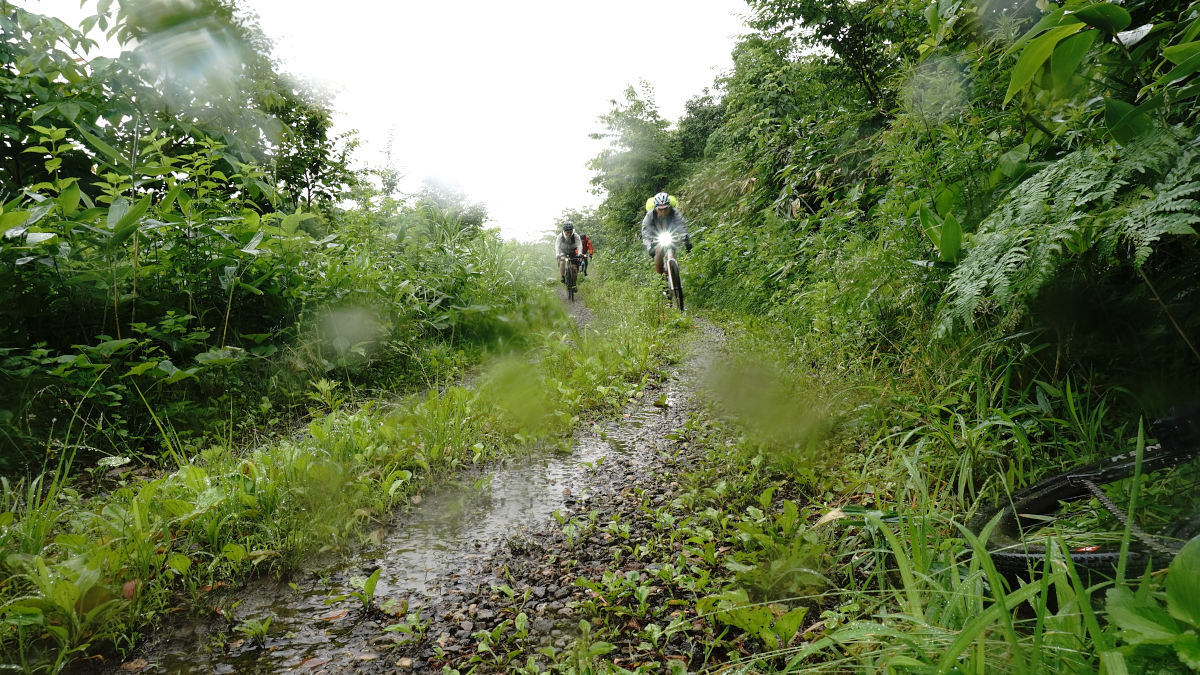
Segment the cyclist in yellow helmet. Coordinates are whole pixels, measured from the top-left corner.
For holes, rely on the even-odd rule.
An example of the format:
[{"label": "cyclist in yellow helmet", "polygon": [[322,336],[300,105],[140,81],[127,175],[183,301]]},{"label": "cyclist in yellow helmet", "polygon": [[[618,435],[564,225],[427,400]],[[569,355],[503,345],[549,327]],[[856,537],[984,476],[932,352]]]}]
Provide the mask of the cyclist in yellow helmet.
[{"label": "cyclist in yellow helmet", "polygon": [[658,236],[662,231],[670,232],[676,240],[682,240],[689,253],[693,246],[689,239],[687,223],[678,209],[678,199],[661,191],[647,201],[647,212],[642,222],[641,235],[643,243],[650,257],[654,259],[655,270],[659,275],[663,274],[662,249],[658,245]]}]

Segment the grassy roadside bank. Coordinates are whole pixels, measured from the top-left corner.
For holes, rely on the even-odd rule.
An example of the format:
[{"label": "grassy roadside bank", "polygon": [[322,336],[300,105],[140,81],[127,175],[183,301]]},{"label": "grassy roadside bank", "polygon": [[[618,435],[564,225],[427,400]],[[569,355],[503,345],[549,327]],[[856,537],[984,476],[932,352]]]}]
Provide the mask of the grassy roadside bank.
[{"label": "grassy roadside bank", "polygon": [[1135,428],[1110,430],[1104,425],[1104,401],[1075,399],[1069,388],[1042,391],[1047,407],[1018,409],[975,396],[986,377],[964,378],[941,388],[917,377],[903,382],[868,364],[845,363],[838,369],[814,353],[803,359],[780,327],[749,320],[727,320],[730,341],[709,384],[707,409],[673,434],[672,451],[688,456],[693,471],[660,479],[683,487],[669,502],[653,503],[646,494],[635,518],[626,523],[606,570],[577,580],[588,592],[579,646],[557,659],[551,671],[573,673],[614,672],[1186,672],[1200,666],[1194,654],[1200,544],[1192,542],[1164,574],[1131,569],[1114,581],[1085,578],[1062,555],[1029,583],[1008,583],[962,525],[978,506],[1061,465],[1144,442]]},{"label": "grassy roadside bank", "polygon": [[350,548],[378,516],[407,502],[414,493],[463,466],[483,462],[528,445],[557,443],[582,414],[602,415],[626,404],[670,353],[668,345],[679,325],[665,323],[647,291],[615,281],[590,285],[587,301],[594,318],[581,330],[564,317],[529,339],[529,348],[493,359],[469,385],[454,385],[392,401],[383,396],[356,409],[339,408],[312,420],[302,436],[256,448],[212,447],[184,461],[171,473],[147,479],[124,473],[105,494],[84,495],[67,479],[46,478],[26,485],[20,494],[7,493],[2,512],[4,562],[14,572],[0,587],[4,664],[30,672],[56,672],[74,661],[113,649],[122,650],[164,614],[195,601],[214,585],[294,567],[310,552]]}]

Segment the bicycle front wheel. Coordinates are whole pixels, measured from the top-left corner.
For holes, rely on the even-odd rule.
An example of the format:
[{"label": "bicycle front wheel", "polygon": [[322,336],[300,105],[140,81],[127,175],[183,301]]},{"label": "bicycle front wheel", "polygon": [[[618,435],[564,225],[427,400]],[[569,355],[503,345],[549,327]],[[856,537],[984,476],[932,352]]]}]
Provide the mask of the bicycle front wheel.
[{"label": "bicycle front wheel", "polygon": [[568,296],[568,300],[572,302],[575,300],[576,289],[578,270],[573,264],[568,264],[566,272],[566,283]]},{"label": "bicycle front wheel", "polygon": [[676,260],[673,258],[668,261],[671,302],[681,313],[684,309],[684,299],[678,265]]},{"label": "bicycle front wheel", "polygon": [[[1096,572],[1110,576],[1118,566],[1126,519],[1132,516],[1123,513],[1129,489],[1126,479],[1134,475],[1137,465],[1135,452],[1115,456],[1044,479],[1029,487],[1013,493],[1008,500],[982,511],[968,522],[967,529],[979,535],[993,519],[997,521],[984,544],[998,571],[1012,575],[1024,575],[1042,568],[1059,541],[1077,569],[1084,573]],[[1165,567],[1185,541],[1199,530],[1197,512],[1178,519],[1155,534],[1146,533],[1136,526],[1128,544],[1126,568],[1137,575],[1148,566],[1154,569]],[[1195,457],[1195,452],[1151,446],[1145,449],[1141,467],[1143,474],[1178,466]],[[1200,502],[1193,484],[1189,497],[1193,509]]]}]

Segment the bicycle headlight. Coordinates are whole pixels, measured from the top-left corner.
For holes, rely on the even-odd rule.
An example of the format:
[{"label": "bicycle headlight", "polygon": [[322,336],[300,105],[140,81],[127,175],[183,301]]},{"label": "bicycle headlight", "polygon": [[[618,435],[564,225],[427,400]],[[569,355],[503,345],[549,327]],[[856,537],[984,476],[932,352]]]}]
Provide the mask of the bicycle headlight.
[{"label": "bicycle headlight", "polygon": [[665,247],[669,246],[673,244],[674,238],[670,232],[665,231],[661,232],[657,235],[657,242],[659,246]]}]

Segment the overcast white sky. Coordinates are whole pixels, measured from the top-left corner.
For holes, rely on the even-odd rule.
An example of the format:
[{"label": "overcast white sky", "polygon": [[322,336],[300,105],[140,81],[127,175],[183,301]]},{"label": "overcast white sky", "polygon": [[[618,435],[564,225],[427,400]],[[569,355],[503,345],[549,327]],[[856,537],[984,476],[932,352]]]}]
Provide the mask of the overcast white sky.
[{"label": "overcast white sky", "polygon": [[[458,187],[474,200],[485,202],[494,225],[508,238],[534,240],[550,230],[561,210],[596,204],[585,165],[602,147],[587,134],[603,130],[597,118],[610,109],[610,101],[643,78],[652,84],[661,114],[673,122],[682,115],[684,103],[732,66],[730,53],[738,35],[744,32],[745,0],[509,0],[243,0],[258,16],[287,72],[321,83],[335,92],[338,130],[358,129],[362,143],[359,160],[381,165],[390,134],[394,164],[416,185],[427,175]],[[32,0],[26,7],[65,18],[79,15],[79,0]]]}]

